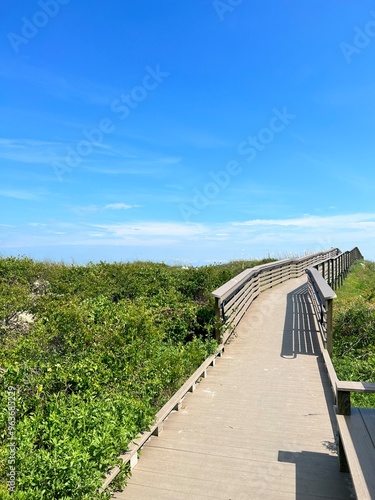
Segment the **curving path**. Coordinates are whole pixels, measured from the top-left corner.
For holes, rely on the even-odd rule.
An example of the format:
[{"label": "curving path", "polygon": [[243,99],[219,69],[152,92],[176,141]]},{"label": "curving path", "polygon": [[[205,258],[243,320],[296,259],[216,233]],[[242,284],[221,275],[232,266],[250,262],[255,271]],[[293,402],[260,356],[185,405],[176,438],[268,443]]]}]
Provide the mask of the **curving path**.
[{"label": "curving path", "polygon": [[197,386],[195,392],[187,395],[179,412],[172,412],[160,436],[151,438],[142,450],[141,457],[124,491],[116,494],[114,498],[118,500],[174,500],[197,499],[253,500],[284,499],[310,500],[315,499],[345,500],[352,498],[350,476],[339,472],[335,448],[333,401],[320,350],[315,320],[307,294],[306,277],[290,280],[261,294],[254,302],[239,325],[235,336],[226,347],[223,355]]}]

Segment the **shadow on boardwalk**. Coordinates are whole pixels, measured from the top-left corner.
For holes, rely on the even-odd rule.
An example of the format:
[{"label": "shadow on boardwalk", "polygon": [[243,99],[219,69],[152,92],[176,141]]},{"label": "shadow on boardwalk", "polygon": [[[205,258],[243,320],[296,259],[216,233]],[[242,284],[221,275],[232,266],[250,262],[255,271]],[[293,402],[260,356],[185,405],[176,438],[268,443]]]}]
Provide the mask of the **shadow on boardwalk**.
[{"label": "shadow on boardwalk", "polygon": [[320,350],[317,334],[314,311],[309,299],[307,283],[305,283],[287,295],[287,304],[284,328],[281,355],[282,357],[291,359],[296,358],[298,354],[319,356]]},{"label": "shadow on boardwalk", "polygon": [[[307,283],[306,283],[287,294],[287,303],[281,351],[281,357],[292,360],[301,355],[315,356],[321,380],[328,412],[334,436],[336,436],[336,421],[334,411],[334,401],[322,355],[318,336],[321,335],[315,313],[310,300]],[[327,441],[322,443],[333,455],[308,451],[294,452],[279,449],[278,460],[281,462],[294,464],[296,473],[296,500],[306,498],[306,481],[320,473],[323,482],[326,478],[326,471],[338,466],[336,443]],[[349,491],[353,491],[351,480],[348,474],[343,475],[347,482]],[[353,492],[352,498],[356,498]]]},{"label": "shadow on boardwalk", "polygon": [[310,305],[304,276],[284,283],[261,294],[248,310],[223,354],[196,387],[194,392],[187,395],[178,411],[170,413],[161,435],[152,437],[142,449],[142,456],[124,491],[115,495],[116,500],[195,500],[199,499],[246,500],[347,500],[351,498],[346,475],[340,474],[334,449],[333,416],[333,401],[321,354],[316,322]]}]

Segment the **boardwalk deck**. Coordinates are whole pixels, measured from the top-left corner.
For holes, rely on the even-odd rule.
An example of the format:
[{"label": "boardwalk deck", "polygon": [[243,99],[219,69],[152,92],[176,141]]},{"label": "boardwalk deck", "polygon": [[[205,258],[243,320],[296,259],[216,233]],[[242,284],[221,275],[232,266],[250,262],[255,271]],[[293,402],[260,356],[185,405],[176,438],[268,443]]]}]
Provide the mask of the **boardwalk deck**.
[{"label": "boardwalk deck", "polygon": [[160,436],[151,438],[142,451],[140,460],[125,490],[114,495],[117,500],[159,500],[206,499],[210,498],[231,500],[260,499],[353,499],[350,476],[339,472],[334,442],[334,421],[332,396],[317,339],[315,320],[307,296],[306,277],[290,280],[261,294],[252,305],[240,324],[235,337],[227,346],[223,355],[198,385],[194,393],[187,395],[180,411],[171,414]]}]

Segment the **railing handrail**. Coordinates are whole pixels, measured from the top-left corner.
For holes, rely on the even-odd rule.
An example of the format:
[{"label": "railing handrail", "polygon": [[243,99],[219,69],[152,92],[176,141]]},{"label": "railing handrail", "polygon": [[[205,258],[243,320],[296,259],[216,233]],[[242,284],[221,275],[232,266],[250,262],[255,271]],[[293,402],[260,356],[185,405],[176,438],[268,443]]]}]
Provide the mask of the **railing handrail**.
[{"label": "railing handrail", "polygon": [[306,269],[306,273],[313,279],[314,288],[318,295],[320,300],[323,301],[333,299],[337,297],[337,296],[333,289],[329,285],[316,268],[312,266],[310,266]]},{"label": "railing handrail", "polygon": [[276,268],[294,264],[302,263],[320,255],[326,255],[341,251],[337,248],[332,248],[325,251],[316,252],[303,256],[295,258],[282,259],[274,262],[258,265],[245,270],[212,292],[213,297],[225,300],[230,294],[252,277],[252,275],[256,276],[261,272],[265,270],[276,269]]},{"label": "railing handrail", "polygon": [[258,297],[261,292],[282,283],[288,279],[300,277],[308,266],[331,259],[337,255],[343,254],[338,248],[333,248],[323,251],[311,253],[300,257],[284,259],[256,266],[245,270],[212,292],[213,297],[215,297],[215,311],[218,322],[218,326],[216,330],[216,339],[220,341],[222,333],[226,337],[232,333],[253,301]]},{"label": "railing handrail", "polygon": [[[337,413],[342,414],[349,415],[351,410],[350,395],[351,392],[356,392],[375,393],[375,383],[356,381],[345,381],[339,380],[332,362],[332,323],[333,301],[337,296],[334,291],[317,269],[321,263],[319,263],[309,267],[305,270],[309,278],[309,283],[321,307],[321,314],[316,310],[318,320],[325,331],[325,339],[327,341],[323,343],[323,355],[337,408]],[[345,265],[349,268],[354,261],[360,259],[364,258],[357,246],[350,251],[344,253],[332,258],[331,260],[348,257]],[[338,269],[342,273],[346,273],[348,269]],[[316,301],[311,297],[314,307],[316,307]],[[332,277],[335,281],[338,276]],[[327,319],[323,322],[324,315]]]}]

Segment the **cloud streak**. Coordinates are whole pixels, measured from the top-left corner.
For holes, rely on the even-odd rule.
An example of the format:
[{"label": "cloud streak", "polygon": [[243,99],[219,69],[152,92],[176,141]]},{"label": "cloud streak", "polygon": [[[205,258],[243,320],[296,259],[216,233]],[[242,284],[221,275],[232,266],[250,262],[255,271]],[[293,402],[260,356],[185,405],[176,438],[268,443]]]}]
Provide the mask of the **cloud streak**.
[{"label": "cloud streak", "polygon": [[134,205],[121,202],[112,203],[100,206],[101,205],[90,204],[92,205],[79,206],[71,207],[72,212],[82,216],[110,210],[118,211],[123,210],[128,210],[141,207],[138,205]]},{"label": "cloud streak", "polygon": [[33,192],[21,190],[7,189],[0,189],[0,197],[13,198],[13,199],[24,200],[35,201],[41,198],[38,195]]},{"label": "cloud streak", "polygon": [[258,219],[241,222],[234,222],[233,226],[256,227],[290,227],[323,229],[354,229],[364,227],[375,227],[375,213],[361,213],[357,214],[340,215],[328,216],[313,216],[307,215],[299,218],[283,219]]},{"label": "cloud streak", "polygon": [[[262,257],[269,255],[279,258],[293,253],[293,255],[335,247],[345,250],[358,245],[365,256],[370,252],[375,241],[375,213],[358,213],[332,216],[304,216],[286,219],[258,219],[217,223],[204,223],[143,221],[139,222],[135,221],[118,223],[106,222],[83,223],[62,221],[58,222],[38,221],[10,228],[2,227],[3,236],[2,249],[17,249],[18,253],[26,254],[30,248],[34,254],[40,248],[55,248],[54,254],[59,252],[58,247],[80,248],[95,247],[102,257],[104,249],[106,257],[117,254],[115,248],[129,248],[122,254],[124,259],[134,258],[167,260],[190,259],[203,263],[209,261],[223,261],[232,259]],[[103,204],[100,215],[101,219],[107,211]]]}]

